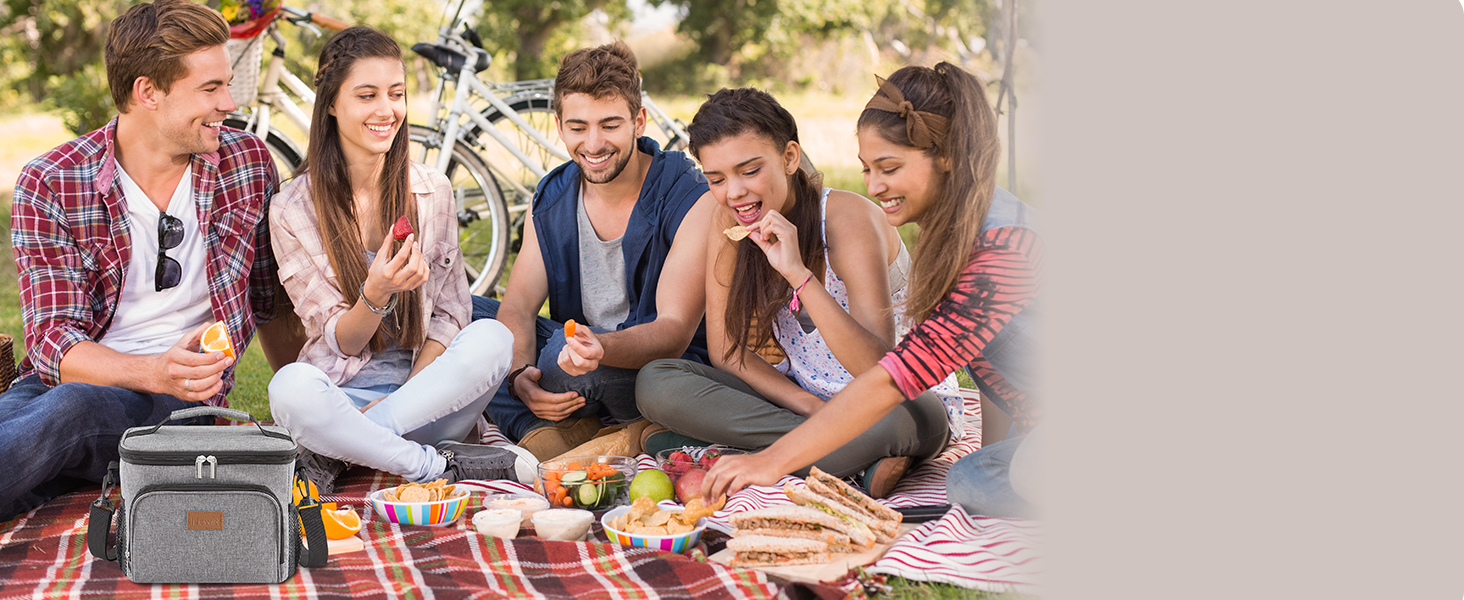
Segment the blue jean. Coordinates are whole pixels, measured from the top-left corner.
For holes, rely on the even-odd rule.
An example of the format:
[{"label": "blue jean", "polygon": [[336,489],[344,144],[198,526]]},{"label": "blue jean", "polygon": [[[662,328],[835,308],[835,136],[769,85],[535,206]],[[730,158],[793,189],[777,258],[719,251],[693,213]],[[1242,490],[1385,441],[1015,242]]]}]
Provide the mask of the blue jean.
[{"label": "blue jean", "polygon": [[1010,478],[1010,471],[1013,458],[1026,436],[1017,436],[989,445],[959,460],[952,466],[947,475],[947,490],[949,501],[962,506],[969,514],[1009,518],[1033,518],[1031,504],[1013,489]]},{"label": "blue jean", "polygon": [[[7,521],[56,497],[91,484],[99,484],[105,476],[108,463],[119,460],[118,448],[122,435],[128,428],[155,424],[165,421],[171,412],[199,405],[169,395],[144,393],[115,387],[78,383],[65,383],[53,388],[41,382],[39,375],[32,375],[19,381],[0,397],[0,460],[5,466],[0,469],[0,521]],[[213,424],[213,417],[198,417],[177,424]]]},{"label": "blue jean", "polygon": [[[321,369],[305,363],[290,363],[275,374],[268,387],[271,410],[278,423],[288,429],[302,447],[325,456],[399,475],[413,481],[426,482],[438,478],[448,465],[433,446],[442,441],[461,441],[474,426],[487,403],[491,391],[508,374],[512,350],[512,336],[505,327],[495,321],[473,322],[456,335],[443,353],[403,385],[386,384],[364,388],[343,388],[333,384]],[[364,413],[359,410],[383,395],[385,399]]]},{"label": "blue jean", "polygon": [[[584,375],[571,376],[558,366],[558,357],[565,344],[562,324],[543,317],[537,317],[535,333],[538,361],[536,366],[541,372],[540,387],[550,392],[559,393],[573,391],[585,399],[585,405],[567,418],[593,417],[607,415],[619,422],[629,422],[642,418],[635,402],[635,383],[639,370],[604,366]],[[488,403],[486,415],[510,440],[517,442],[530,431],[554,425],[554,421],[539,418],[523,403],[510,397],[506,379]],[[473,320],[496,318],[500,301],[473,295]],[[598,334],[605,330],[592,328]],[[524,365],[513,365],[514,370]]]}]

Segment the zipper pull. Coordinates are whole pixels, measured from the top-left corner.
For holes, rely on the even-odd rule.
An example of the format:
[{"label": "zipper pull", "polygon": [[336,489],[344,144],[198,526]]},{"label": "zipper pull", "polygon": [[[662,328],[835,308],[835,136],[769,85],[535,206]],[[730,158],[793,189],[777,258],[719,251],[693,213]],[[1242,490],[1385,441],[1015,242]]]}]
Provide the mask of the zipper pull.
[{"label": "zipper pull", "polygon": [[216,479],[216,473],[217,459],[211,455],[206,457],[206,459],[210,466],[210,479]]},{"label": "zipper pull", "polygon": [[204,455],[198,455],[195,461],[196,473],[196,479],[202,479],[202,466],[206,461],[208,457]]}]

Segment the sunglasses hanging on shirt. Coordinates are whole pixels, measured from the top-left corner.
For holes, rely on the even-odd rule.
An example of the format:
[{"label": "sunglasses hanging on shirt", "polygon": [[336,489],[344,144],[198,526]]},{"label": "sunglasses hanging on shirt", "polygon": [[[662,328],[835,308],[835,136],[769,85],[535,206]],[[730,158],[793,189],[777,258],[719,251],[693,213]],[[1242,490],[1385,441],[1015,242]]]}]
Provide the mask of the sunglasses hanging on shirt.
[{"label": "sunglasses hanging on shirt", "polygon": [[166,255],[166,251],[178,247],[182,242],[185,230],[182,221],[161,211],[158,227],[159,250],[155,278],[156,291],[161,291],[178,286],[181,281],[182,272],[181,265],[178,261]]}]

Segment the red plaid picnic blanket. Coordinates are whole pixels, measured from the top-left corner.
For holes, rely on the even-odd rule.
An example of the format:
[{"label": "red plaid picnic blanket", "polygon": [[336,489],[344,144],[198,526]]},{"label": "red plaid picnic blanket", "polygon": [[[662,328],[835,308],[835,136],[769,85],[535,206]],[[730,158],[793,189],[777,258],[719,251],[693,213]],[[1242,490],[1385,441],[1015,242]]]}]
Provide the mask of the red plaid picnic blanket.
[{"label": "red plaid picnic blanket", "polygon": [[[778,595],[781,582],[755,571],[729,568],[672,553],[593,542],[554,542],[525,537],[508,542],[486,538],[473,531],[467,518],[446,528],[398,526],[373,517],[366,494],[404,482],[398,477],[358,468],[341,479],[336,493],[322,499],[358,507],[364,516],[365,551],[332,557],[327,567],[306,570],[280,586],[141,586],[127,581],[114,563],[95,559],[85,550],[86,514],[96,491],[82,491],[59,498],[0,527],[0,600],[23,597],[167,597],[188,598],[365,597],[714,598],[760,598]],[[902,538],[874,570],[922,581],[937,581],[986,590],[1027,589],[1036,572],[1030,532],[1036,525],[1014,520],[971,519],[954,511]],[[885,503],[893,507],[945,504],[945,474],[955,461],[980,447],[979,403],[973,394],[967,401],[968,423],[962,439],[906,476]],[[780,485],[800,479],[788,476],[772,487],[754,486],[730,496],[726,508],[710,519],[708,538],[730,530],[726,519],[734,513],[788,502]],[[476,487],[484,491],[522,491],[530,488],[513,482],[488,482]],[[506,444],[507,440],[485,421],[483,443]],[[655,460],[645,453],[638,457],[639,468],[655,468]],[[1007,563],[993,562],[981,553],[1001,555]],[[474,514],[480,506],[472,505],[465,514]],[[1015,528],[1020,534],[1006,535],[1007,528]]]},{"label": "red plaid picnic blanket", "polygon": [[[94,558],[86,551],[87,511],[96,491],[80,491],[58,498],[0,528],[0,599],[50,597],[165,598],[432,598],[503,597],[589,599],[651,598],[726,599],[770,598],[777,595],[778,585],[756,571],[729,568],[678,554],[601,542],[557,542],[525,537],[510,541],[488,538],[473,531],[467,517],[448,527],[399,526],[370,516],[360,534],[365,541],[364,551],[332,556],[325,568],[301,569],[297,576],[281,585],[138,585],[127,580],[115,563]],[[398,477],[356,468],[342,480],[337,493],[323,499],[353,505],[369,516],[370,506],[364,499],[370,491],[403,483]],[[493,482],[507,490],[519,484]],[[480,506],[474,504],[466,514],[476,513]]]}]

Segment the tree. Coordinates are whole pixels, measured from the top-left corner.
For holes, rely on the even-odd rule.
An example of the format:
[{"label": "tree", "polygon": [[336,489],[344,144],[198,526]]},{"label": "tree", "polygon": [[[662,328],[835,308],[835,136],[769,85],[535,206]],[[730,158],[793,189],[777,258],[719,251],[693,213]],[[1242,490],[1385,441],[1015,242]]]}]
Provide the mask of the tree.
[{"label": "tree", "polygon": [[777,63],[798,52],[802,36],[809,34],[825,36],[839,32],[857,30],[867,25],[870,13],[867,3],[854,6],[832,0],[649,0],[656,6],[668,4],[679,7],[686,15],[678,25],[677,31],[692,41],[695,47],[694,54],[703,61],[726,67],[732,80],[739,80],[744,62]]},{"label": "tree", "polygon": [[109,23],[127,7],[123,0],[5,0],[0,6],[0,51],[7,59],[20,58],[19,67],[7,60],[11,67],[0,84],[28,96],[30,101],[61,109],[66,127],[79,135],[104,125],[114,112],[106,81],[102,58]]},{"label": "tree", "polygon": [[603,12],[613,23],[629,18],[629,9],[624,0],[494,0],[483,5],[478,27],[481,36],[491,53],[514,56],[512,76],[517,80],[553,77],[560,56],[577,46],[568,31],[596,10]]}]

